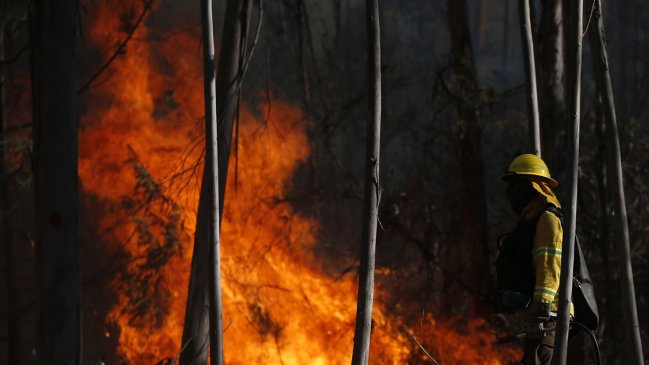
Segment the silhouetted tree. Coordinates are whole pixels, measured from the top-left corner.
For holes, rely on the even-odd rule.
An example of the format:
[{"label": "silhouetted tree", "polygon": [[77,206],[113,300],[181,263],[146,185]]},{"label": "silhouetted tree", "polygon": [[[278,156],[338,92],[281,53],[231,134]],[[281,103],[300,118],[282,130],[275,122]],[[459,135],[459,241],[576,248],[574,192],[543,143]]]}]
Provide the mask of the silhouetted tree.
[{"label": "silhouetted tree", "polygon": [[479,122],[480,93],[475,66],[468,20],[467,0],[447,0],[448,24],[450,33],[455,99],[457,115],[459,154],[459,164],[461,173],[462,199],[460,217],[461,221],[456,244],[453,248],[453,266],[463,268],[470,287],[476,292],[483,292],[488,282],[484,276],[489,272],[488,263],[489,252],[487,238],[486,200],[484,185],[484,170],[481,151],[481,141],[482,133]]},{"label": "silhouetted tree", "polygon": [[80,364],[80,275],[79,264],[77,134],[76,75],[76,53],[75,49],[78,2],[74,0],[55,1],[49,0],[37,0],[33,4],[32,74],[33,116],[34,120],[33,137],[34,148],[33,159],[35,206],[34,232],[37,250],[37,263],[40,321],[37,355],[38,364]]}]

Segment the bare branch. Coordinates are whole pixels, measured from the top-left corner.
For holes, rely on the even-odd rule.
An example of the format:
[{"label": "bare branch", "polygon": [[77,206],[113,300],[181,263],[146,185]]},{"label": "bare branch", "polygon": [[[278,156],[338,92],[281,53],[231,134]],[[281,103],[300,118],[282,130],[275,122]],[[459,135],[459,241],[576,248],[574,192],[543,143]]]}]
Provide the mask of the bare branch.
[{"label": "bare branch", "polygon": [[410,336],[410,337],[419,347],[427,356],[431,361],[437,365],[439,365],[439,364],[429,353],[424,347],[418,340],[415,336],[411,335]]},{"label": "bare branch", "polygon": [[149,9],[150,9],[154,1],[155,0],[148,0],[144,5],[144,7],[134,25],[128,33],[125,39],[119,44],[117,48],[112,55],[79,89],[76,94],[79,94],[86,90],[90,88],[93,83],[112,63],[120,54],[123,54],[126,46],[141,23]]}]

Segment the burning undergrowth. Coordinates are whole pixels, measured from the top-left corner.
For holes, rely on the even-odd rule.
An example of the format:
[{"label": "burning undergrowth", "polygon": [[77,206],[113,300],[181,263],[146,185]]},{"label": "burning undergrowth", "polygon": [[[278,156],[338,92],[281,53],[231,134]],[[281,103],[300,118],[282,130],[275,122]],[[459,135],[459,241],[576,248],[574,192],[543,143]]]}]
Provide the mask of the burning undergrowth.
[{"label": "burning undergrowth", "polygon": [[[202,73],[198,32],[177,31],[150,41],[151,30],[143,23],[125,52],[93,87],[82,117],[79,164],[83,193],[104,204],[104,214],[90,222],[102,233],[101,243],[122,254],[123,264],[111,283],[117,298],[106,319],[115,326],[119,356],[131,364],[153,364],[162,359],[179,355],[191,261],[192,241],[201,172],[202,142]],[[317,220],[301,215],[286,199],[295,170],[310,156],[311,146],[306,133],[309,118],[296,106],[280,99],[275,99],[259,108],[242,106],[236,159],[231,161],[222,226],[222,262],[225,358],[230,364],[338,364],[350,362],[353,338],[357,283],[354,277],[333,278],[325,274],[313,252],[321,228]],[[444,363],[465,363],[459,359],[473,359],[469,362],[496,364],[513,357],[511,350],[499,355],[491,347],[482,321],[472,321],[466,334],[455,332],[453,322],[443,323],[427,316],[425,325],[418,327],[416,335]],[[419,363],[427,360],[410,336],[410,331],[398,316],[388,313],[381,304],[381,288],[377,289],[372,346],[373,363]],[[141,6],[105,3],[95,10],[89,39],[99,47],[117,43]]]}]

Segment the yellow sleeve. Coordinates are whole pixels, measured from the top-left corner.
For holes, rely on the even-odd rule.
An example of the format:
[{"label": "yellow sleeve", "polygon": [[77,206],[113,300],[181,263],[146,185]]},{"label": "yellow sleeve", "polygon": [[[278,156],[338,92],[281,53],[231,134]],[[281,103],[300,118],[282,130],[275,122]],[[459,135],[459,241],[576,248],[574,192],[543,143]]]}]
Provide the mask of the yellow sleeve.
[{"label": "yellow sleeve", "polygon": [[562,243],[563,233],[560,219],[552,213],[546,211],[541,214],[537,224],[533,245],[533,259],[534,269],[536,276],[535,287],[533,300],[544,303],[553,303],[557,294],[560,282],[561,261]]}]

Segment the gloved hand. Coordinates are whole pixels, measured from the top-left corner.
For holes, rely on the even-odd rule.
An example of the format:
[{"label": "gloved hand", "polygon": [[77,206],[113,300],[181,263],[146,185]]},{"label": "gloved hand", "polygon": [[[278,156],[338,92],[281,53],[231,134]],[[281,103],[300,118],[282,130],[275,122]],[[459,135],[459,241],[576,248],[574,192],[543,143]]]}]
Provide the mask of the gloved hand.
[{"label": "gloved hand", "polygon": [[524,313],[524,320],[527,324],[524,326],[526,334],[526,340],[531,341],[536,341],[542,339],[546,334],[544,324],[550,320],[550,303],[532,302],[529,308]]},{"label": "gloved hand", "polygon": [[492,304],[496,313],[512,313],[517,312],[523,310],[527,307],[531,300],[532,299],[528,296],[519,292],[508,290],[501,290],[496,293],[492,298]]},{"label": "gloved hand", "polygon": [[533,323],[542,323],[548,321],[550,318],[550,303],[543,303],[534,301],[527,310],[528,322]]}]

